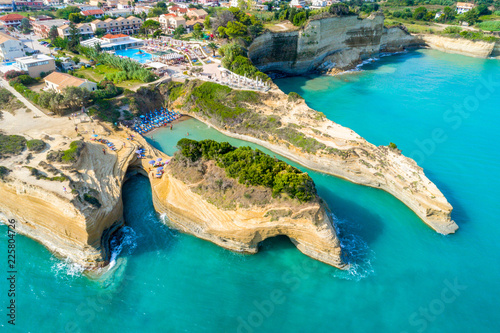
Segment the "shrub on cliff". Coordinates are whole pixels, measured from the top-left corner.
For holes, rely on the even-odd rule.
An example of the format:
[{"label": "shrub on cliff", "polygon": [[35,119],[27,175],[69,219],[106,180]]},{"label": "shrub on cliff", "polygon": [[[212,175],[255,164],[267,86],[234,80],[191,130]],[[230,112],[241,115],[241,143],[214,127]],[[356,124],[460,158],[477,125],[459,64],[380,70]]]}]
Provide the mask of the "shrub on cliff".
[{"label": "shrub on cliff", "polygon": [[78,141],[74,141],[70,143],[70,147],[69,149],[64,151],[62,156],[61,159],[63,162],[73,162],[77,160],[80,155],[81,151],[82,150],[84,146],[84,142],[80,140]]},{"label": "shrub on cliff", "polygon": [[24,137],[17,135],[6,135],[0,134],[0,158],[9,156],[10,155],[19,155],[26,147],[26,140]]},{"label": "shrub on cliff", "polygon": [[28,150],[36,152],[40,152],[44,150],[46,146],[46,144],[44,141],[36,139],[32,140],[29,140],[26,142]]},{"label": "shrub on cliff", "polygon": [[335,3],[331,5],[329,9],[329,13],[330,13],[337,16],[343,16],[352,15],[355,13],[351,13],[348,6],[346,4],[342,3]]},{"label": "shrub on cliff", "polygon": [[297,93],[295,92],[290,92],[288,95],[288,101],[290,102],[294,102],[299,100],[303,100],[304,98]]},{"label": "shrub on cliff", "polygon": [[101,204],[98,199],[93,196],[86,193],[85,195],[84,193],[84,200],[88,202],[93,206],[97,208],[100,208],[101,206]]},{"label": "shrub on cliff", "polygon": [[270,156],[257,149],[253,149],[249,147],[242,147],[236,148],[225,142],[220,143],[212,140],[195,141],[188,139],[181,139],[176,146],[180,149],[179,154],[193,162],[203,159],[208,160],[214,160],[218,166],[224,169],[227,177],[237,179],[239,183],[247,185],[268,187],[272,189],[273,196],[285,194],[302,202],[311,201],[316,195],[316,191],[313,180],[306,174],[284,162]]},{"label": "shrub on cliff", "polygon": [[0,179],[4,180],[8,174],[9,174],[11,170],[4,166],[0,166]]}]

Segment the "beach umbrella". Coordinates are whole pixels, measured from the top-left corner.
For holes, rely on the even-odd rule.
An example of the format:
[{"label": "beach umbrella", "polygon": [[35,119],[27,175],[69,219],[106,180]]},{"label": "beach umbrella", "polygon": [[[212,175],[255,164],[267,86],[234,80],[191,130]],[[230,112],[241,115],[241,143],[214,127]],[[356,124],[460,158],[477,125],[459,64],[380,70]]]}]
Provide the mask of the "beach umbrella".
[{"label": "beach umbrella", "polygon": [[155,161],[160,162],[162,161],[162,158],[159,158]]},{"label": "beach umbrella", "polygon": [[141,150],[137,150],[136,153],[139,154],[143,152]]},{"label": "beach umbrella", "polygon": [[154,160],[149,161],[148,163],[152,165],[156,163]]},{"label": "beach umbrella", "polygon": [[163,170],[163,167],[158,167],[157,170],[160,171],[158,170]]},{"label": "beach umbrella", "polygon": [[97,134],[93,134],[92,137],[98,137],[98,135]]}]

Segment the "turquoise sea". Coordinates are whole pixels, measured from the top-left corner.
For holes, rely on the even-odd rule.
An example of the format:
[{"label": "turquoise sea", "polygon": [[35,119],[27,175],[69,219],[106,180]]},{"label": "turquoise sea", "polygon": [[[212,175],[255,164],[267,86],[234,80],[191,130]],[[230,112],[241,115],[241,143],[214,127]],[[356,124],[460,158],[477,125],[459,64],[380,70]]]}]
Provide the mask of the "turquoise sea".
[{"label": "turquoise sea", "polygon": [[[6,323],[7,280],[0,277],[0,327],[2,331],[37,332],[432,332],[500,332],[499,304],[500,174],[500,63],[496,60],[484,60],[424,50],[382,58],[363,66],[361,71],[335,77],[306,76],[282,79],[275,82],[286,92],[294,91],[302,95],[311,107],[322,112],[329,118],[356,131],[374,144],[383,145],[393,142],[406,154],[414,157],[454,206],[453,217],[460,228],[455,235],[439,235],[428,227],[408,208],[387,193],[310,171],[320,193],[334,213],[347,260],[353,265],[350,271],[342,271],[313,260],[300,253],[285,237],[264,241],[260,253],[251,256],[235,254],[210,243],[166,228],[152,208],[150,183],[141,176],[132,177],[124,186],[125,217],[127,226],[116,238],[114,272],[98,281],[88,280],[76,266],[56,260],[43,246],[22,236],[17,236],[18,266],[17,324],[14,329]],[[189,120],[153,134],[154,144],[169,154],[175,152],[175,143],[189,132],[189,138],[225,140],[237,145],[248,144],[224,136],[196,120]],[[7,248],[6,226],[0,226],[0,246]]]}]

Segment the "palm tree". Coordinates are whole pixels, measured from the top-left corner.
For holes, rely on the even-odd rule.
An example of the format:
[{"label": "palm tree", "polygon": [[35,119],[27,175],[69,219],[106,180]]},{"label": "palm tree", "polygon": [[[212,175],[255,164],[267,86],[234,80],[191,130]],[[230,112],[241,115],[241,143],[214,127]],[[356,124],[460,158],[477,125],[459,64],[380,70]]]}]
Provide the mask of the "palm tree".
[{"label": "palm tree", "polygon": [[211,42],[206,46],[209,48],[213,51],[213,55],[215,58],[215,51],[218,47],[216,43],[212,42]]}]

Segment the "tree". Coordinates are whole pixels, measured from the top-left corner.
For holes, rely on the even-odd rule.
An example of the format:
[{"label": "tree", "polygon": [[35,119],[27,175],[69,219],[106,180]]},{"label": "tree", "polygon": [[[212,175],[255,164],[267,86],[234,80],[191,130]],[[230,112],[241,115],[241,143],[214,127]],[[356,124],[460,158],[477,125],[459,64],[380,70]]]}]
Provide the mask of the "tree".
[{"label": "tree", "polygon": [[344,16],[349,15],[349,8],[346,4],[342,3],[335,3],[330,6],[329,11],[332,14],[339,16]]},{"label": "tree", "polygon": [[416,20],[423,20],[425,17],[427,13],[427,9],[424,7],[420,7],[416,8],[413,14],[413,18]]},{"label": "tree", "polygon": [[68,39],[67,47],[69,51],[75,52],[77,47],[79,44],[79,30],[74,23],[70,23],[70,35]]},{"label": "tree", "polygon": [[149,36],[149,34],[158,29],[160,29],[161,26],[159,22],[154,20],[147,20],[142,24],[141,29],[143,29]]},{"label": "tree", "polygon": [[247,29],[245,25],[239,22],[235,21],[233,22],[229,22],[224,32],[228,35],[230,39],[232,39],[243,36],[247,33]]},{"label": "tree", "polygon": [[27,18],[23,18],[21,21],[21,23],[20,27],[23,33],[28,33],[31,27],[30,24],[29,20]]},{"label": "tree", "polygon": [[462,21],[464,21],[468,23],[470,25],[472,25],[478,21],[479,17],[479,16],[476,10],[474,9],[473,9],[466,12],[462,15]]},{"label": "tree", "polygon": [[86,20],[85,16],[84,16],[80,13],[71,13],[70,15],[69,13],[68,19],[72,22],[77,24],[85,21]]},{"label": "tree", "polygon": [[228,10],[224,9],[224,10],[219,11],[214,18],[210,21],[212,30],[213,32],[217,32],[221,26],[225,28],[227,26],[228,22],[236,20],[235,19],[235,17],[233,13]]},{"label": "tree", "polygon": [[216,43],[212,42],[208,43],[207,47],[212,50],[213,54],[214,58],[215,56],[215,51],[216,51],[218,47]]},{"label": "tree", "polygon": [[180,39],[182,35],[186,33],[186,29],[183,25],[179,25],[174,31],[173,34],[174,38],[179,39]]},{"label": "tree", "polygon": [[159,30],[154,31],[153,36],[153,38],[157,38],[159,36],[163,34],[163,31],[161,29],[157,29]]},{"label": "tree", "polygon": [[241,10],[245,10],[246,8],[246,4],[244,0],[238,0],[238,8]]},{"label": "tree", "polygon": [[210,17],[212,16],[208,15],[207,15],[204,20],[204,26],[206,29],[210,29],[211,27],[211,22]]},{"label": "tree", "polygon": [[97,28],[94,33],[96,37],[97,36],[99,38],[105,35],[106,34],[106,30],[102,28]]},{"label": "tree", "polygon": [[63,90],[63,99],[62,101],[65,105],[73,110],[79,109],[82,106],[90,99],[90,93],[87,89],[78,87],[68,87]]},{"label": "tree", "polygon": [[455,17],[455,11],[450,7],[448,6],[443,9],[443,16],[442,14],[443,19],[445,22],[453,20]]},{"label": "tree", "polygon": [[95,49],[97,54],[101,53],[102,52],[102,48],[100,44],[101,43],[97,43],[96,45],[95,43]]},{"label": "tree", "polygon": [[55,39],[59,36],[58,33],[57,27],[56,26],[52,26],[49,31],[49,32],[48,36],[52,44],[53,42],[54,44]]},{"label": "tree", "polygon": [[305,23],[307,19],[307,15],[306,12],[300,12],[295,15],[292,23],[296,26],[300,26],[304,23]]},{"label": "tree", "polygon": [[58,9],[56,12],[56,16],[59,18],[64,19],[69,19],[69,15],[72,13],[80,13],[81,9],[75,6],[70,6],[62,9]]},{"label": "tree", "polygon": [[166,9],[167,7],[165,2],[158,2],[156,5],[157,9],[158,8]]},{"label": "tree", "polygon": [[72,61],[76,64],[80,63],[81,59],[79,57],[75,56],[72,58]]},{"label": "tree", "polygon": [[102,2],[98,2],[98,6],[97,4],[98,8],[102,8],[103,7],[103,3]]},{"label": "tree", "polygon": [[203,35],[202,31],[203,29],[200,24],[196,23],[193,28],[193,37],[196,39],[201,39]]}]

